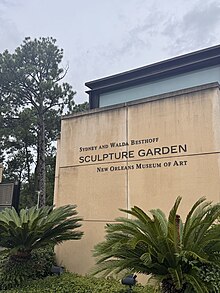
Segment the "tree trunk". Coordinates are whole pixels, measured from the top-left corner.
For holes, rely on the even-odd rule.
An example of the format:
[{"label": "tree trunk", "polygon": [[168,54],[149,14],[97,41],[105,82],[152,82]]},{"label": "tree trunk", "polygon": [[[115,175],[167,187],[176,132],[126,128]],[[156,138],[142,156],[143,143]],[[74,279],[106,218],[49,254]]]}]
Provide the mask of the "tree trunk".
[{"label": "tree trunk", "polygon": [[[35,198],[35,194],[32,180],[31,175],[31,167],[30,158],[31,154],[29,152],[27,143],[25,141],[25,156],[27,172],[28,188],[29,193],[31,198],[31,203],[34,203]],[[26,203],[27,201],[27,195],[26,197]],[[30,199],[29,200],[30,202]]]},{"label": "tree trunk", "polygon": [[161,289],[162,293],[184,293],[186,289],[186,285],[184,284],[182,288],[183,289],[176,289],[174,284],[173,283],[172,279],[165,279],[164,281],[163,279],[161,286],[162,284]]},{"label": "tree trunk", "polygon": [[39,148],[40,150],[39,144],[40,146],[39,139],[39,130],[38,132],[37,147],[37,156],[35,169],[34,174],[34,188],[35,196],[39,190],[39,172],[40,174],[39,169]]},{"label": "tree trunk", "polygon": [[39,188],[39,207],[44,206],[46,202],[46,176],[45,157],[45,126],[44,115],[45,114],[41,113],[39,115],[39,130],[38,134],[39,144],[39,157],[38,155],[39,161],[39,171],[38,176]]},{"label": "tree trunk", "polygon": [[28,261],[31,257],[31,251],[29,250],[20,251],[22,250],[18,251],[14,254],[10,255],[10,260],[14,262],[27,262],[27,259]]}]

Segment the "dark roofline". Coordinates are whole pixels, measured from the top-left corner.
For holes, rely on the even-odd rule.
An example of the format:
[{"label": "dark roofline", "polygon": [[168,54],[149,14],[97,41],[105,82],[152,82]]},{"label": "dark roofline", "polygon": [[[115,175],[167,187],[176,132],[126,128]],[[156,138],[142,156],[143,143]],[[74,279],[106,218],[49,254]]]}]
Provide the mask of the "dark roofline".
[{"label": "dark roofline", "polygon": [[217,82],[211,82],[213,83],[209,83],[184,89],[179,90],[170,92],[163,94],[156,95],[149,97],[122,103],[106,106],[99,108],[92,109],[81,112],[71,114],[67,114],[61,117],[62,120],[76,118],[91,115],[102,112],[109,111],[122,108],[140,104],[145,103],[149,103],[161,100],[168,99],[174,97],[192,94],[201,91],[216,89],[220,90],[220,84]]},{"label": "dark roofline", "polygon": [[88,92],[90,99],[90,104],[91,108],[98,107],[97,101],[98,101],[99,94],[123,88],[161,79],[188,72],[201,69],[208,67],[214,66],[220,64],[220,45],[215,46],[204,49],[186,54],[162,61],[142,67],[110,76],[85,83],[86,86],[90,88]]}]

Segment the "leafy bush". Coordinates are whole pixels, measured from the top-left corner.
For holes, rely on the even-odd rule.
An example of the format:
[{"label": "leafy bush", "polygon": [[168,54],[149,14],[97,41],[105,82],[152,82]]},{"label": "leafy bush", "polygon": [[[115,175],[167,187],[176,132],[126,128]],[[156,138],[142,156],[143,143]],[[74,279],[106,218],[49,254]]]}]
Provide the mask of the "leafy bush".
[{"label": "leafy bush", "polygon": [[0,261],[0,289],[6,289],[18,286],[28,279],[35,279],[44,277],[50,274],[54,256],[53,252],[49,250],[46,254],[41,248],[51,245],[59,244],[67,240],[76,240],[81,239],[83,232],[79,232],[77,228],[81,226],[80,222],[81,218],[77,217],[76,206],[74,205],[68,205],[56,208],[46,206],[41,208],[33,207],[29,209],[22,209],[19,213],[13,208],[11,209],[7,208],[0,212],[0,247],[6,248],[8,255],[1,258]]},{"label": "leafy bush", "polygon": [[25,261],[15,261],[11,259],[8,255],[2,255],[0,261],[0,289],[4,289],[13,288],[20,285],[27,280],[32,279],[36,279],[45,277],[51,274],[51,267],[53,263],[54,265],[55,259],[55,255],[52,247],[46,247],[48,248],[43,248],[35,250],[32,253],[31,258]]},{"label": "leafy bush", "polygon": [[199,269],[199,273],[202,279],[206,282],[212,284],[213,289],[212,290],[213,293],[217,293],[219,292],[220,284],[220,266],[215,265],[211,264],[208,264],[204,265]]},{"label": "leafy bush", "polygon": [[33,207],[29,209],[22,209],[19,214],[14,208],[11,209],[7,208],[0,212],[0,246],[8,249],[14,260],[25,260],[31,257],[31,250],[43,247],[49,244],[55,245],[67,240],[77,240],[82,237],[83,233],[75,229],[81,226],[79,222],[82,218],[77,217],[76,206],[74,205],[67,205],[56,208],[46,206],[41,208]]},{"label": "leafy bush", "polygon": [[[127,293],[127,289],[126,286],[120,284],[120,282],[112,279],[111,280],[107,280],[103,278],[98,278],[85,276],[85,277],[74,274],[69,273],[65,273],[59,277],[55,276],[45,278],[45,279],[36,281],[26,282],[26,284],[21,287],[15,289],[2,291],[6,293]],[[136,285],[133,290],[133,293],[152,293],[156,291],[150,287],[144,287],[140,285]]]},{"label": "leafy bush", "polygon": [[[149,275],[153,275],[161,286],[162,292],[170,293],[177,292],[187,292],[208,293],[213,292],[214,288],[213,283],[202,276],[200,272],[200,268],[207,264],[215,266],[220,266],[220,224],[215,224],[220,214],[220,203],[216,204],[205,201],[205,198],[199,199],[193,206],[189,212],[184,224],[177,212],[181,201],[181,197],[178,197],[167,218],[161,210],[157,209],[150,211],[151,215],[146,214],[143,210],[135,206],[130,210],[121,210],[124,212],[133,216],[133,218],[120,218],[116,219],[116,223],[106,225],[106,240],[96,246],[94,255],[97,257],[97,266],[94,273],[101,274],[105,276],[127,272],[135,273],[138,272]],[[211,278],[211,271],[208,277]]]}]

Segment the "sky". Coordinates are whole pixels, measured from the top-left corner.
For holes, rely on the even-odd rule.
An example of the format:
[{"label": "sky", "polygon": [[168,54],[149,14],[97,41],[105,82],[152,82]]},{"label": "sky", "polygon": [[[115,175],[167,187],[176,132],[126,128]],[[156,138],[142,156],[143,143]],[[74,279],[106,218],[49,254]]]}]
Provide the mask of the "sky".
[{"label": "sky", "polygon": [[37,38],[42,37],[52,37],[56,39],[59,47],[64,49],[63,67],[70,66],[65,81],[69,82],[77,93],[75,97],[76,104],[88,100],[88,95],[84,92],[88,89],[84,86],[86,82],[143,66],[156,62],[211,46],[220,44],[220,0],[62,0],[0,0],[0,53],[7,49],[12,52],[22,43],[25,37]]}]

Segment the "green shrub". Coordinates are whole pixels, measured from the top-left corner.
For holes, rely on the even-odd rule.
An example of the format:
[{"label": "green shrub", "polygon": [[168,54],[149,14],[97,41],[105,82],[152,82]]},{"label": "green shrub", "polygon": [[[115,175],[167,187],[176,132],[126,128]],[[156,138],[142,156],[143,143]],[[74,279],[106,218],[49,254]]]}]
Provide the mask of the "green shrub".
[{"label": "green shrub", "polygon": [[35,250],[32,253],[31,258],[25,261],[17,261],[13,260],[7,255],[2,255],[0,261],[0,289],[4,289],[13,288],[22,284],[25,280],[42,278],[47,276],[51,274],[51,267],[53,263],[54,265],[55,259],[55,255],[52,247],[46,247],[48,248],[43,248]]},{"label": "green shrub", "polygon": [[26,260],[30,258],[33,250],[47,246],[59,244],[67,240],[80,240],[84,232],[79,232],[77,228],[81,226],[80,222],[81,218],[77,217],[76,205],[67,205],[55,208],[46,206],[39,208],[35,206],[28,209],[21,209],[19,213],[13,208],[7,208],[0,212],[0,246],[8,249],[13,260]]},{"label": "green shrub", "polygon": [[[42,280],[38,280],[26,282],[23,286],[16,289],[1,291],[7,293],[127,293],[127,290],[126,286],[121,285],[120,282],[112,279],[111,280],[107,280],[103,278],[88,277],[88,276],[83,277],[78,275],[69,273],[65,273],[59,277],[55,276],[51,276],[46,278]],[[144,287],[140,285],[136,285],[133,290],[133,293],[151,293],[155,292],[152,288],[148,287]]]},{"label": "green shrub", "polygon": [[206,264],[208,265],[204,265],[199,269],[199,273],[201,277],[204,281],[212,285],[213,290],[209,292],[217,293],[219,292],[220,284],[220,266],[215,265],[211,264]]},{"label": "green shrub", "polygon": [[141,209],[135,206],[129,210],[120,210],[133,217],[130,218],[126,217],[116,219],[115,223],[107,224],[105,240],[95,246],[94,255],[97,259],[97,263],[94,273],[98,275],[107,276],[115,275],[121,273],[140,273],[153,276],[161,285],[161,291],[166,293],[179,292],[196,292],[209,293],[214,290],[213,283],[204,280],[198,270],[202,265],[209,264],[220,266],[220,224],[215,225],[216,221],[220,215],[220,203],[214,204],[205,200],[205,198],[201,198],[193,205],[186,218],[183,222],[177,212],[181,201],[181,197],[178,197],[169,213],[168,218],[160,209],[150,210],[149,215]]}]

